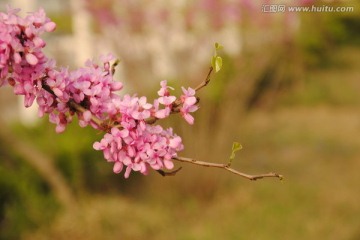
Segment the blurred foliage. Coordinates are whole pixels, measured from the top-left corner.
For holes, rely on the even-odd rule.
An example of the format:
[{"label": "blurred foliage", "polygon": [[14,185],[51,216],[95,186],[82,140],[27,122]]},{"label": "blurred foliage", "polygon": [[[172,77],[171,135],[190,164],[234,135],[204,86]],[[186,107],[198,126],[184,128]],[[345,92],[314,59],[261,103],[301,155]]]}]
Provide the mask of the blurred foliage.
[{"label": "blurred foliage", "polygon": [[1,160],[0,171],[0,239],[18,239],[23,232],[30,229],[33,229],[41,225],[49,224],[57,212],[58,206],[56,200],[50,191],[45,180],[39,177],[32,167],[23,162],[20,158],[16,157],[16,153],[8,151],[3,144],[0,148],[0,156]]},{"label": "blurred foliage", "polygon": [[[358,52],[347,52],[345,56],[339,56],[343,59],[338,59],[339,55],[337,53],[339,48],[352,46],[357,50],[360,38],[358,31],[359,16],[355,13],[339,14],[318,13],[320,14],[305,14],[301,15],[301,22],[299,31],[290,40],[285,36],[283,41],[274,46],[265,46],[265,48],[260,48],[261,53],[259,57],[257,52],[252,50],[250,59],[258,64],[250,63],[258,67],[259,75],[254,77],[254,72],[247,75],[255,86],[248,91],[243,93],[248,95],[245,101],[247,110],[253,107],[271,107],[278,102],[278,97],[282,97],[284,93],[292,95],[295,92],[300,90],[303,94],[311,98],[314,97],[324,102],[346,102],[349,98],[347,90],[354,92],[349,89],[340,90],[336,86],[331,93],[327,93],[331,87],[331,82],[335,82],[336,80],[315,79],[306,72],[322,68],[333,69],[335,73],[341,67],[352,62],[356,61],[355,57]],[[268,54],[273,57],[263,66],[261,64],[264,53]],[[303,92],[304,88],[300,87],[305,85],[313,84],[318,86],[309,86],[314,95],[310,92]],[[341,74],[337,74],[337,79],[342,78]],[[350,100],[354,102],[354,94]],[[340,96],[334,96],[339,94],[344,93]],[[337,100],[332,100],[333,97],[337,98]]]},{"label": "blurred foliage", "polygon": [[[360,19],[356,13],[351,13],[347,14],[321,14],[303,15],[302,20],[303,24],[297,40],[304,54],[304,62],[309,67],[331,67],[334,60],[331,56],[333,55],[335,49],[341,46],[348,45],[350,44],[359,46],[360,36],[358,32]],[[316,22],[316,24],[312,23]]]}]

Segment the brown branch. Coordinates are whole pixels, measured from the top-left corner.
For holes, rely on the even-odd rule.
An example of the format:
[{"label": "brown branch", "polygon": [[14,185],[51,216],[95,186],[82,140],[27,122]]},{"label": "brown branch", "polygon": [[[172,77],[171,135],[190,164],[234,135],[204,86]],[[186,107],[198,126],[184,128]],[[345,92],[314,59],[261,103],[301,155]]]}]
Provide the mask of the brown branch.
[{"label": "brown branch", "polygon": [[283,176],[279,174],[275,173],[268,173],[264,174],[252,175],[240,172],[232,168],[230,168],[229,164],[213,163],[195,160],[195,159],[183,157],[177,156],[179,157],[173,157],[172,159],[177,161],[189,163],[205,167],[209,167],[220,168],[228,171],[232,173],[253,181],[264,178],[279,178],[281,181],[283,178]]},{"label": "brown branch", "polygon": [[167,172],[162,170],[156,170],[158,173],[164,177],[169,176],[175,176],[177,172],[179,172],[182,168],[183,167],[179,167],[178,169],[171,171]]},{"label": "brown branch", "polygon": [[[71,108],[77,110],[75,111],[83,113],[88,110],[82,106],[74,101],[75,100],[70,100],[68,103],[68,104]],[[92,115],[91,117],[91,121],[92,121],[96,124],[102,129],[106,129],[105,125],[108,125],[105,122],[96,117],[97,116]]]},{"label": "brown branch", "polygon": [[121,60],[117,59],[115,61],[111,66],[111,74],[114,75],[115,74],[115,70],[116,66],[121,62],[119,61]]},{"label": "brown branch", "polygon": [[209,71],[205,80],[202,82],[196,87],[195,86],[195,91],[197,92],[204,87],[208,85],[211,79],[210,79],[212,71],[213,71],[213,67],[210,67]]}]

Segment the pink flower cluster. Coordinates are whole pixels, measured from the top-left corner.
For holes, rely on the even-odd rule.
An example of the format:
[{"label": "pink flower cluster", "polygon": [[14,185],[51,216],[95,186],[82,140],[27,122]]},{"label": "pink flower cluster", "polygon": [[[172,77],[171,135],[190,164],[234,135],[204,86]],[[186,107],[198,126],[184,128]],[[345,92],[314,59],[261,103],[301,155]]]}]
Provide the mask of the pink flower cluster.
[{"label": "pink flower cluster", "polygon": [[[67,124],[71,122],[74,111],[78,115],[80,127],[84,127],[90,124],[97,129],[101,129],[101,126],[99,126],[91,120],[93,116],[101,120],[106,120],[107,114],[112,108],[112,100],[120,97],[115,92],[122,89],[122,83],[113,80],[109,67],[109,60],[113,59],[112,54],[101,58],[103,65],[99,66],[92,61],[88,61],[85,67],[70,72],[66,69],[57,70],[54,68],[48,70],[46,78],[42,83],[42,90],[38,92],[37,98],[37,102],[39,106],[39,115],[42,116],[46,113],[50,115],[50,121],[57,125],[56,131],[60,132],[64,131]],[[83,112],[77,111],[71,107],[70,102],[73,102],[87,110]]]},{"label": "pink flower cluster", "polygon": [[94,149],[103,151],[104,157],[107,161],[114,163],[113,172],[120,173],[125,166],[125,178],[129,177],[130,171],[137,171],[146,174],[150,168],[156,170],[173,168],[172,160],[183,147],[181,138],[172,132],[171,128],[164,130],[160,125],[154,125],[155,120],[165,118],[174,112],[179,112],[189,124],[194,124],[194,118],[190,114],[198,109],[195,90],[191,88],[182,88],[183,92],[179,99],[170,94],[171,87],[167,86],[167,81],[162,81],[160,90],[158,92],[159,97],[149,104],[146,97],[140,97],[127,95],[121,96],[116,93],[124,87],[122,83],[114,80],[110,66],[110,62],[115,59],[111,54],[100,57],[101,65],[89,60],[85,67],[72,71],[65,68],[57,68],[54,60],[50,60],[43,54],[42,49],[46,44],[40,37],[41,33],[54,31],[56,25],[48,19],[42,9],[23,18],[16,15],[19,10],[8,8],[8,13],[0,13],[0,86],[7,83],[14,87],[15,94],[24,95],[25,99],[24,103],[25,107],[31,106],[35,100],[38,105],[40,118],[49,113],[49,121],[56,124],[56,132],[63,132],[76,113],[81,127],[89,125],[96,129],[106,131],[104,137],[93,145]]},{"label": "pink flower cluster", "polygon": [[164,130],[160,125],[153,126],[143,123],[137,124],[130,124],[125,128],[121,130],[115,127],[111,129],[111,133],[106,133],[103,139],[99,142],[95,142],[93,146],[95,150],[102,150],[104,153],[104,158],[108,161],[114,163],[113,170],[116,173],[120,173],[125,165],[125,178],[129,177],[131,171],[139,171],[143,174],[147,174],[150,167],[151,169],[158,170],[163,168],[172,169],[173,167],[172,157],[176,156],[177,152],[183,149],[181,138],[173,134],[172,129]]},{"label": "pink flower cluster", "polygon": [[[47,61],[48,61],[45,55],[43,54],[42,49],[46,44],[44,40],[39,36],[45,32],[50,32],[54,30],[56,26],[54,22],[47,18],[43,9],[41,9],[37,12],[27,15],[24,19],[18,16],[19,9],[12,9],[8,7],[8,13],[0,13],[0,86],[6,83],[6,78],[10,84],[14,86],[14,93],[20,95],[25,95],[25,106],[28,107],[32,105],[38,90],[40,80],[43,74]],[[8,78],[9,73],[11,73],[11,78]]]}]

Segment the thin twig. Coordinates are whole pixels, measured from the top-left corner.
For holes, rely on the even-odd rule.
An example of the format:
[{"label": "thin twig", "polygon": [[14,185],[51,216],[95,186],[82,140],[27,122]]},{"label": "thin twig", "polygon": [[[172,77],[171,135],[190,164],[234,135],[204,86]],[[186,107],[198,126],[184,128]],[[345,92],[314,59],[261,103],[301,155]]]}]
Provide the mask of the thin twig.
[{"label": "thin twig", "polygon": [[[87,111],[87,109],[83,107],[79,104],[74,101],[75,100],[70,100],[68,103],[69,106],[74,109],[78,112],[85,113],[83,112]],[[93,115],[91,115],[91,121],[92,121],[100,127],[100,128],[104,128],[104,121],[100,120],[100,119]]]},{"label": "thin twig", "polygon": [[198,91],[209,84],[212,71],[213,71],[213,67],[210,67],[209,71],[205,80],[202,82],[196,87],[195,88],[196,93]]},{"label": "thin twig", "polygon": [[115,70],[116,66],[121,62],[119,61],[121,60],[117,59],[115,61],[111,66],[111,74],[114,75],[115,74]]},{"label": "thin twig", "polygon": [[179,167],[178,169],[171,171],[167,172],[162,170],[156,170],[158,173],[164,177],[169,176],[175,176],[177,172],[179,172],[182,168],[183,167]]},{"label": "thin twig", "polygon": [[171,159],[182,162],[190,163],[201,166],[208,167],[220,168],[228,171],[232,173],[253,181],[264,178],[274,178],[272,177],[279,178],[281,181],[283,178],[283,176],[279,174],[275,173],[268,173],[264,174],[252,175],[240,172],[234,169],[229,167],[228,164],[214,163],[199,161],[191,158],[181,157],[177,156],[179,157],[174,157]]}]

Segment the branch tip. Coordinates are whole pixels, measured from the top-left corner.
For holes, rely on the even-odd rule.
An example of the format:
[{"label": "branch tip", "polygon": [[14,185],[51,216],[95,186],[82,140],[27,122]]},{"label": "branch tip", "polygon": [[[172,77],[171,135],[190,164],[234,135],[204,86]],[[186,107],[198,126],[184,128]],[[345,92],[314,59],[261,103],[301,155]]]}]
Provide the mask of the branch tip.
[{"label": "branch tip", "polygon": [[210,66],[209,71],[205,80],[196,87],[195,88],[196,93],[198,91],[204,87],[208,85],[211,79],[211,77],[210,79],[213,69],[213,67],[211,67]]},{"label": "branch tip", "polygon": [[196,159],[177,156],[172,158],[174,160],[182,162],[190,163],[201,166],[205,167],[209,167],[220,168],[228,171],[232,173],[240,176],[249,180],[254,181],[265,178],[279,178],[281,181],[283,178],[283,176],[279,174],[273,173],[262,174],[252,175],[241,172],[230,167],[229,164],[214,163],[194,160]]}]

